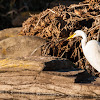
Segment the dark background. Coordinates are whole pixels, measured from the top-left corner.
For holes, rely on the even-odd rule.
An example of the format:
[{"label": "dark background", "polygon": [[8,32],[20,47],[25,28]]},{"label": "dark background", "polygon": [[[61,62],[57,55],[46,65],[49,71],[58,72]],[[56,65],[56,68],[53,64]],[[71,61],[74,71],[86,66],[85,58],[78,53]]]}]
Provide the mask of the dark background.
[{"label": "dark background", "polygon": [[61,4],[69,6],[70,4],[75,3],[80,1],[84,1],[82,0],[0,0],[0,30],[7,28],[13,27],[17,27],[22,25],[23,21],[24,21],[29,17],[29,13],[35,14],[33,13],[38,13],[48,8],[52,8],[53,7]]}]

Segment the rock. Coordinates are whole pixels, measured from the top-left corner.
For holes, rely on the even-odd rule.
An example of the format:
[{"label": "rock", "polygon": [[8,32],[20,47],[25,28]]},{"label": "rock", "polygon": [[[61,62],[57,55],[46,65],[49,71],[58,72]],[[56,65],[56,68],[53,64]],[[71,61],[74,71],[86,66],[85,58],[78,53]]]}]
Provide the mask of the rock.
[{"label": "rock", "polygon": [[100,77],[99,77],[97,78],[96,78],[94,82],[91,82],[95,85],[100,86]]},{"label": "rock", "polygon": [[[56,72],[40,71],[42,70],[35,71],[34,68],[34,64],[32,65],[31,63],[31,67],[29,66],[20,68],[22,67],[17,68],[19,67],[18,66],[6,67],[7,66],[0,68],[0,93],[6,93],[14,95],[20,94],[21,95],[20,98],[23,94],[25,96],[29,94],[46,95],[60,96],[60,95],[65,96],[76,97],[74,96],[83,97],[96,97],[96,98],[100,96],[100,86],[92,84],[92,83],[83,84],[75,83],[75,80],[77,76],[77,74],[84,72],[84,70],[69,71],[65,72],[60,72],[54,71]],[[27,63],[31,62],[32,63],[34,61],[32,60]],[[47,58],[48,57],[44,58],[47,59]],[[41,65],[43,63],[42,61]],[[12,61],[13,63],[13,60]],[[41,63],[41,60],[40,61]],[[37,61],[36,62],[37,64]],[[9,63],[8,64],[9,66]]]},{"label": "rock", "polygon": [[[23,96],[26,97],[26,95],[32,94],[43,95],[64,96],[77,97],[92,97],[99,98],[100,96],[100,85],[99,83],[100,79],[96,77],[94,77],[90,75],[85,71],[80,69],[76,69],[74,66],[74,64],[70,61],[63,58],[53,57],[48,56],[46,57],[40,56],[41,54],[41,45],[42,45],[47,42],[46,41],[38,37],[30,36],[19,36],[13,32],[8,34],[7,31],[6,29],[3,36],[3,33],[0,33],[1,35],[0,40],[0,93],[2,93],[2,95],[0,94],[1,99],[3,94],[5,97],[8,96],[8,98],[12,98],[11,95],[13,95],[15,96],[14,100],[18,94],[22,95],[19,97],[23,98]],[[9,35],[7,37],[6,34],[7,34]],[[7,94],[9,95],[5,95],[5,93]]]},{"label": "rock", "polygon": [[27,11],[25,15],[23,14],[19,14],[21,15],[16,16],[16,18],[12,20],[12,25],[15,26],[21,26],[23,22],[27,19],[28,19],[29,15],[29,11],[27,14]]},{"label": "rock", "polygon": [[[62,65],[64,66],[65,64],[65,70],[70,69],[71,71],[71,68],[67,66],[68,62],[68,59],[67,61],[61,58],[52,57],[48,57],[32,56],[30,57],[21,58],[13,59],[9,58],[5,59],[0,59],[0,87],[1,87],[0,89],[0,93],[6,92],[5,93],[9,92],[7,93],[12,93],[16,94],[16,93],[20,94],[22,91],[22,95],[24,93],[29,93],[29,95],[32,91],[33,95],[34,93],[37,94],[38,94],[40,90],[41,92],[44,91],[43,93],[44,95],[46,91],[47,94],[51,93],[55,93],[54,94],[56,93],[52,91],[54,90],[41,89],[37,89],[37,87],[38,86],[34,87],[33,86],[37,85],[36,84],[35,84],[37,80],[36,78],[38,78],[38,81],[39,79],[41,84],[42,80],[40,80],[40,78],[45,77],[45,75],[49,78],[51,75],[49,77],[49,74],[44,74],[45,73],[41,74],[40,74],[44,68],[45,67],[47,67],[51,65],[51,68],[52,66],[52,62],[54,63],[57,63],[52,61],[56,60],[58,61],[63,60],[58,64]],[[30,91],[27,91],[27,86],[30,87],[30,82],[32,85],[32,88],[29,89]],[[58,69],[57,67],[58,70],[62,70],[62,69],[61,65]],[[46,64],[46,62],[51,62],[51,64],[49,63],[50,65]],[[18,88],[22,88],[20,92],[18,89]],[[38,75],[40,76],[42,75],[42,77],[38,77]],[[21,85],[23,87],[20,87],[20,83]],[[63,65],[63,61],[64,61],[64,65]],[[50,81],[45,82],[48,83]],[[44,78],[42,79],[45,81]],[[54,65],[58,66],[56,64]],[[34,91],[35,89],[36,93]],[[65,63],[66,61],[66,65]],[[26,90],[25,88],[26,86]]]},{"label": "rock", "polygon": [[[16,71],[20,70],[25,69],[23,70],[27,69],[33,71],[31,70],[35,71],[39,71],[46,70],[44,71],[54,70],[58,71],[58,70],[62,71],[60,70],[64,71],[73,70],[74,68],[73,69],[73,65],[69,60],[58,58],[56,60],[56,57],[50,57],[36,56],[29,56],[31,57],[19,58],[16,59],[12,58],[14,59],[10,58],[0,59],[0,72],[1,70],[4,71],[13,71],[18,70]],[[57,64],[56,61],[58,62],[59,60],[59,63]],[[55,64],[55,68],[51,68],[54,67],[53,64],[54,66]],[[58,65],[59,64],[60,64],[60,66]]]},{"label": "rock", "polygon": [[[34,94],[15,94],[17,93],[13,94],[3,93],[5,94],[0,94],[0,99],[3,100],[7,99],[10,100],[32,100],[32,98],[36,98],[35,99],[36,100],[56,100],[54,99],[59,100],[66,100],[62,98],[62,97],[53,96],[49,95],[51,96],[44,95],[40,96],[42,95],[38,95],[38,96]],[[67,98],[66,99],[67,100],[72,100],[70,99],[69,98],[69,97]],[[78,98],[74,99],[73,100],[78,100],[76,99]],[[80,98],[80,100],[81,100],[81,99]],[[34,99],[33,99],[33,100],[34,100]]]},{"label": "rock", "polygon": [[0,58],[4,58],[9,57],[11,58],[24,57],[32,55],[40,56],[41,54],[41,46],[46,43],[46,40],[40,38],[35,36],[23,36],[16,34],[20,32],[21,28],[8,28],[10,29],[5,29],[1,31],[0,32],[0,41],[1,39],[0,44]]},{"label": "rock", "polygon": [[[21,58],[17,59],[11,59],[5,58],[7,59],[0,59],[0,72],[2,73],[3,72],[7,72],[5,71],[9,72],[13,71],[12,72],[23,70],[27,70],[36,71],[42,71],[44,67],[45,66],[43,62],[30,60],[20,59]],[[10,72],[9,75],[11,74]]]},{"label": "rock", "polygon": [[[46,43],[46,40],[44,40],[40,38],[32,36],[15,36],[17,37],[12,37],[5,39],[1,41],[0,42],[0,56],[1,58],[4,57],[2,58],[6,57],[15,58],[19,57],[23,57],[30,56],[32,52],[36,49],[37,49],[35,53],[32,55],[36,55],[40,56],[41,54],[41,48],[40,45],[41,46],[45,43]],[[38,48],[39,46],[40,47],[40,48]]]},{"label": "rock", "polygon": [[[81,79],[84,75],[84,81],[87,74],[85,75],[84,70],[75,70],[71,67],[69,67],[73,65],[68,65],[68,59],[67,61],[63,59],[63,61],[61,58],[49,57],[42,57],[32,56],[30,57],[14,59],[0,59],[0,67],[1,65],[0,72],[0,93],[8,93],[9,95],[12,94],[17,94],[24,95],[31,94],[48,95],[61,96],[59,95],[65,96],[67,95],[73,97],[77,96],[80,97],[94,97],[99,98],[100,96],[100,85],[93,84],[93,81],[96,81],[92,79],[88,75],[88,79],[92,82],[88,83],[88,80],[87,83],[83,84],[81,80],[83,79]],[[47,70],[43,71],[43,69],[47,67],[50,68],[50,67],[46,66],[49,64],[50,64],[52,68],[52,61],[54,61],[55,60],[59,61],[58,66],[61,68],[57,69],[59,71],[49,71]],[[63,68],[65,71],[58,72]],[[46,65],[46,62],[50,62],[47,65]],[[65,65],[65,68],[61,67]],[[57,64],[53,64],[56,65],[57,67]],[[77,83],[76,81],[77,78]],[[55,61],[54,63],[56,63]],[[66,61],[66,65],[65,63]],[[80,77],[81,75],[82,77]],[[78,80],[79,78],[79,82]]]},{"label": "rock", "polygon": [[18,36],[17,32],[18,34],[20,32],[22,28],[20,27],[16,27],[18,28],[11,28],[5,29],[0,31],[0,40],[2,40],[6,38],[17,36]]}]

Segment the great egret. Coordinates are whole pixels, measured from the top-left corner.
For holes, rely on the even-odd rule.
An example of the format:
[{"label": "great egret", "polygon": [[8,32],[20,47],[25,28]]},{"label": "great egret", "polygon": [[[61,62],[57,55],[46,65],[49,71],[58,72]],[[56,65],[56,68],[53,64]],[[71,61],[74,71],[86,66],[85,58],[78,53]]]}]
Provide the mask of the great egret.
[{"label": "great egret", "polygon": [[74,34],[67,38],[67,40],[71,38],[74,38],[80,36],[84,39],[81,40],[81,43],[83,51],[84,54],[89,63],[99,72],[100,72],[100,42],[99,42],[95,40],[91,40],[87,42],[87,37],[86,33],[85,33],[81,30],[76,30]]}]

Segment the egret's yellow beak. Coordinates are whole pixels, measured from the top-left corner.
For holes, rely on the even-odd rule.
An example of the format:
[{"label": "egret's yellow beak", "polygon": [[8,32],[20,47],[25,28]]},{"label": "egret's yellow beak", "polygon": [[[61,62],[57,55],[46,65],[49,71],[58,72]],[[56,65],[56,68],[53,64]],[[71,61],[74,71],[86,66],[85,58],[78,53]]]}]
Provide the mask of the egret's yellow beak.
[{"label": "egret's yellow beak", "polygon": [[67,40],[73,38],[76,33],[74,33],[74,34],[67,38]]}]

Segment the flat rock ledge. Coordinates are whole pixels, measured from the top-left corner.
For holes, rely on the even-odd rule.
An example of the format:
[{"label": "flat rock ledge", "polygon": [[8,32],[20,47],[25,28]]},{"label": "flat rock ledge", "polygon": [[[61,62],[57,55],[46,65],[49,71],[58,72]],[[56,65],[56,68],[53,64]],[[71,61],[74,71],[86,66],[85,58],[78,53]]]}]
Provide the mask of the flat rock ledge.
[{"label": "flat rock ledge", "polygon": [[[81,97],[92,97],[99,98],[100,96],[100,87],[99,78],[96,79],[96,77],[90,76],[86,71],[78,69],[76,69],[72,66],[75,66],[69,61],[61,58],[49,57],[32,56],[32,57],[23,58],[13,59],[10,58],[0,59],[0,93],[7,93],[7,98],[10,98],[12,94],[25,94],[23,95],[29,94],[48,95],[65,96],[69,96],[67,95],[74,97],[72,96]],[[97,82],[94,80],[98,80]]]},{"label": "flat rock ledge", "polygon": [[[38,47],[40,47],[46,43],[46,40],[41,39],[41,38],[29,36],[19,36],[17,33],[22,29],[20,28],[9,28],[11,29],[7,29],[0,31],[0,100],[6,98],[10,100],[22,100],[26,99],[30,100],[35,97],[35,100],[41,100],[35,95],[42,95],[42,100],[52,99],[56,99],[62,100],[61,98],[66,96],[70,96],[71,98],[72,99],[68,98],[65,100],[78,100],[72,97],[100,98],[100,78],[89,75],[86,70],[77,69],[72,62],[63,58],[50,57],[50,56],[45,57],[41,56],[41,48]],[[47,99],[46,95],[51,97]]]}]

